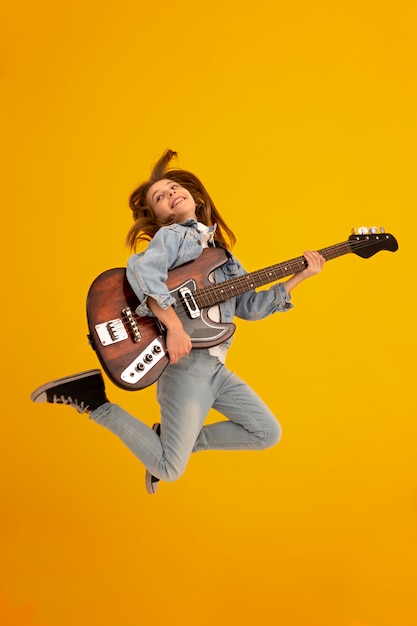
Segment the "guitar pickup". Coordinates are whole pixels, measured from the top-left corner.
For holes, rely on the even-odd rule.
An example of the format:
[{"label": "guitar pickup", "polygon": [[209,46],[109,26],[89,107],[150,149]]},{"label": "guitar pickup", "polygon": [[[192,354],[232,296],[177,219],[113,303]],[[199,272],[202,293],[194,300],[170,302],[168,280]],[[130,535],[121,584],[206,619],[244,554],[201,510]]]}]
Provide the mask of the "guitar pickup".
[{"label": "guitar pickup", "polygon": [[192,291],[187,287],[182,287],[179,289],[179,293],[185,306],[188,313],[191,319],[195,319],[200,317],[200,311],[195,300]]},{"label": "guitar pickup", "polygon": [[104,323],[98,324],[95,327],[98,337],[102,345],[105,346],[113,344],[127,339],[128,335],[121,319],[115,319]]}]

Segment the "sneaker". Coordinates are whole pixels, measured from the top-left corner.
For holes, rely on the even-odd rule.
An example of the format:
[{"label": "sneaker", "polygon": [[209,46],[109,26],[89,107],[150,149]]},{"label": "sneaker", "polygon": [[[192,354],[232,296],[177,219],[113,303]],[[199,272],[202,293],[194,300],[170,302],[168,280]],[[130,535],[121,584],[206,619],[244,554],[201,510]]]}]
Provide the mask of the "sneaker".
[{"label": "sneaker", "polygon": [[43,385],[35,390],[31,395],[31,400],[36,403],[46,402],[58,404],[65,404],[73,407],[80,413],[89,413],[108,401],[105,392],[104,381],[100,370],[90,370],[52,381]]},{"label": "sneaker", "polygon": [[[155,494],[157,492],[159,485],[159,481],[160,479],[154,476],[146,469],[145,480],[145,484],[147,492],[151,495]],[[161,428],[160,424],[157,423],[152,426],[153,431],[157,433],[160,437]]]}]

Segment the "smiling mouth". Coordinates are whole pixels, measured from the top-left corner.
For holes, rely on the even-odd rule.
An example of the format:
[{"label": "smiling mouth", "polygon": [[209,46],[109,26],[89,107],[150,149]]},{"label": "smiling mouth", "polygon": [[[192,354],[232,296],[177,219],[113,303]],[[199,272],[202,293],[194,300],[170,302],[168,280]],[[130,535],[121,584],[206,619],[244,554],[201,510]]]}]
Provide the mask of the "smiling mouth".
[{"label": "smiling mouth", "polygon": [[172,205],[172,209],[174,208],[183,201],[185,200],[185,198],[181,198],[183,197],[176,199],[174,203]]}]

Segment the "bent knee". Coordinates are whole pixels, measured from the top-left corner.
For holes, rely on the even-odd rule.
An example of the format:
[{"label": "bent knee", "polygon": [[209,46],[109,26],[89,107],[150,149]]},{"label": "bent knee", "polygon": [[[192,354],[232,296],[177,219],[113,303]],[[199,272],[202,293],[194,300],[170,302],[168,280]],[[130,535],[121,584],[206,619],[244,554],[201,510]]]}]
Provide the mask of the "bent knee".
[{"label": "bent knee", "polygon": [[166,482],[174,482],[180,478],[184,473],[186,467],[178,467],[171,465],[166,465],[160,472],[160,479]]},{"label": "bent knee", "polygon": [[266,449],[267,448],[272,447],[279,443],[282,435],[282,430],[280,425],[278,421],[274,420],[268,427],[268,429],[265,434],[262,444],[262,448]]}]

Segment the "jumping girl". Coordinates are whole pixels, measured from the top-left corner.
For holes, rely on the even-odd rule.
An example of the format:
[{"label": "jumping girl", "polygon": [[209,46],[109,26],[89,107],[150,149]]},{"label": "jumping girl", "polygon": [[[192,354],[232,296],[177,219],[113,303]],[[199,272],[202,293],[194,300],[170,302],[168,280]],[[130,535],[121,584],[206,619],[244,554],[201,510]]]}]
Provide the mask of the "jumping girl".
[{"label": "jumping girl", "polygon": [[[127,236],[127,242],[133,253],[127,264],[127,280],[138,299],[137,316],[155,316],[166,330],[166,341],[169,363],[157,381],[157,399],[160,406],[160,420],[151,427],[107,399],[101,370],[91,370],[51,381],[35,390],[31,396],[32,401],[70,405],[119,437],[122,441],[146,467],[146,490],[151,494],[156,492],[160,481],[174,481],[182,475],[192,452],[207,450],[263,450],[276,444],[280,440],[281,429],[274,415],[254,391],[225,365],[226,355],[232,339],[207,349],[195,348],[176,311],[176,301],[166,285],[169,270],[198,258],[205,247],[222,246],[230,251],[236,238],[221,216],[201,181],[191,172],[169,166],[176,152],[167,150],[153,168],[150,179],[139,186],[130,197],[134,223]],[[325,259],[317,252],[305,251],[307,267],[284,282],[279,282],[266,289],[244,293],[210,309],[210,316],[214,321],[231,322],[235,316],[248,320],[258,320],[277,312],[288,311],[292,306],[290,294],[297,285],[321,271]],[[213,282],[218,283],[247,273],[237,259],[229,252],[226,263],[214,270]],[[211,407],[225,418],[213,424],[203,425]],[[148,241],[145,251],[136,254],[137,244]]]}]

